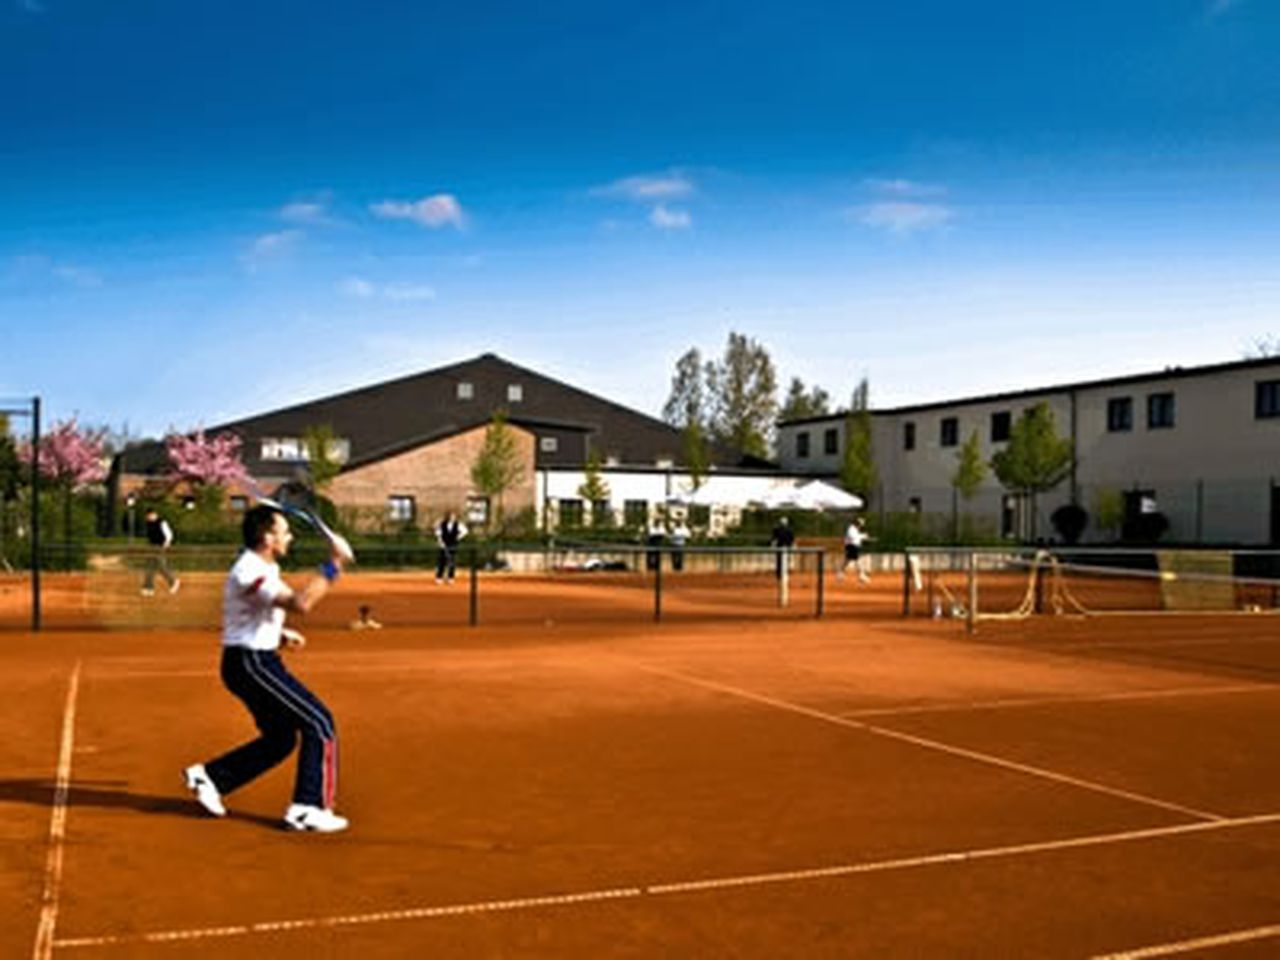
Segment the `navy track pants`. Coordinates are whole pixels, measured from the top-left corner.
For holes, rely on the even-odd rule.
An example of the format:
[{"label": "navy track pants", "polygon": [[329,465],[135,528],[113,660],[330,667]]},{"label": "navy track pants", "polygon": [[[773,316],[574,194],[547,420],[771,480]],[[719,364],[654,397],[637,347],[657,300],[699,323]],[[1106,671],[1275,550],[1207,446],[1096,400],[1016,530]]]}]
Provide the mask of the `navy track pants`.
[{"label": "navy track pants", "polygon": [[322,701],[288,671],[278,653],[230,646],[224,648],[221,669],[223,684],[245,704],[262,735],[205,764],[206,771],[221,794],[228,794],[286,760],[302,738],[292,802],[332,809],[336,792],[338,754],[336,729],[332,715]]}]

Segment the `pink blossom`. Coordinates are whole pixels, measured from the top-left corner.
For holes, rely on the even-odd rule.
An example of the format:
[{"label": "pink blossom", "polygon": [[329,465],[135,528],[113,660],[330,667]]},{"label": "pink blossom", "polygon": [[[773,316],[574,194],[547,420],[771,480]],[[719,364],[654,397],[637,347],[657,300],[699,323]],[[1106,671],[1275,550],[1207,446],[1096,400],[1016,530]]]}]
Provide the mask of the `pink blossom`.
[{"label": "pink blossom", "polygon": [[[37,462],[40,473],[58,483],[66,484],[73,489],[80,489],[102,481],[108,474],[104,463],[103,442],[106,430],[80,430],[73,418],[56,424],[51,431],[40,438]],[[32,459],[31,445],[27,442],[18,452],[24,462],[30,463]]]},{"label": "pink blossom", "polygon": [[172,472],[182,479],[199,485],[225,487],[247,480],[248,475],[240,459],[241,438],[233,433],[222,433],[207,439],[202,428],[193,435],[172,434],[165,440]]}]

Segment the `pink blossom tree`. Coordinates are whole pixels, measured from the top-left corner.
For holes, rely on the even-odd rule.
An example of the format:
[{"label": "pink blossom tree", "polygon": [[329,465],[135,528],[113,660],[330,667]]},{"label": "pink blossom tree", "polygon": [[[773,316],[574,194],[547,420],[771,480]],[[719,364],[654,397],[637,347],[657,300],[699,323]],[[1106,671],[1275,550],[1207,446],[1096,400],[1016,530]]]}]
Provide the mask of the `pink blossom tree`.
[{"label": "pink blossom tree", "polygon": [[205,506],[213,506],[221,501],[222,492],[231,485],[249,480],[249,476],[240,458],[241,437],[227,431],[207,438],[203,429],[197,429],[194,434],[187,435],[175,433],[165,438],[170,464],[170,474],[190,484]]},{"label": "pink blossom tree", "polygon": [[64,507],[64,535],[67,543],[71,542],[71,505],[73,492],[81,490],[100,482],[108,475],[104,462],[104,444],[105,430],[80,429],[74,418],[55,424],[51,431],[40,438],[38,449],[33,451],[30,443],[24,444],[18,454],[24,462],[30,463],[34,457],[39,473],[48,478],[63,491]]}]

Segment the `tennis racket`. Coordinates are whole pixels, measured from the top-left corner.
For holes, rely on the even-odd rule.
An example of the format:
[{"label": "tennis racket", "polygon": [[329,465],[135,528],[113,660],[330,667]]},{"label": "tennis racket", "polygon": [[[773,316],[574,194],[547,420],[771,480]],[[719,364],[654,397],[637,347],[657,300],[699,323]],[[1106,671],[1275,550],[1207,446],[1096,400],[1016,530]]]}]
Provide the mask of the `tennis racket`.
[{"label": "tennis racket", "polygon": [[245,484],[246,489],[259,503],[273,507],[288,515],[297,517],[310,525],[328,541],[333,549],[344,562],[355,561],[355,554],[346,538],[332,529],[318,514],[316,493],[302,481],[292,481],[281,484],[271,495],[255,481],[250,479]]}]

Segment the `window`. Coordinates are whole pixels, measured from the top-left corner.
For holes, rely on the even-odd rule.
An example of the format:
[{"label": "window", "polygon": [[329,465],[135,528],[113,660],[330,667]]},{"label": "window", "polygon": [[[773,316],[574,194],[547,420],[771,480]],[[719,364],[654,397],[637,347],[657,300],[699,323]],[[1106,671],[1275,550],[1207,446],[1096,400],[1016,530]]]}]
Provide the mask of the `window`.
[{"label": "window", "polygon": [[558,438],[553,436],[543,436],[539,438],[539,448],[541,452],[548,453],[554,453],[558,451]]},{"label": "window", "polygon": [[624,505],[624,522],[627,526],[636,527],[644,527],[648,522],[648,500],[625,500]]},{"label": "window", "polygon": [[823,451],[825,455],[834,455],[839,453],[838,432],[834,427],[824,430]]},{"label": "window", "polygon": [[242,495],[232,495],[229,499],[229,505],[231,510],[237,512],[245,512],[248,508],[248,498]]},{"label": "window", "polygon": [[796,434],[796,456],[800,459],[807,459],[810,454],[810,434],[806,431],[802,431]]},{"label": "window", "polygon": [[1175,395],[1171,392],[1148,394],[1147,401],[1148,412],[1147,421],[1148,429],[1157,429],[1172,428],[1175,423]]},{"label": "window", "polygon": [[561,526],[574,527],[579,527],[583,525],[584,515],[584,504],[582,500],[577,498],[564,498],[559,500],[559,521]]},{"label": "window", "polygon": [[462,381],[457,383],[456,394],[458,400],[471,400],[474,396],[474,385],[470,382]]},{"label": "window", "polygon": [[468,495],[466,502],[466,518],[468,523],[477,526],[486,526],[489,518],[489,498],[481,495]]},{"label": "window", "polygon": [[515,403],[522,402],[523,398],[523,388],[521,384],[509,384],[507,388],[507,398],[508,402]]},{"label": "window", "polygon": [[914,450],[915,446],[915,438],[916,432],[914,422],[906,422],[903,426],[903,446],[904,450]]},{"label": "window", "polygon": [[674,468],[675,464],[674,460],[669,457],[660,457],[655,460],[655,467],[659,469],[669,470]]},{"label": "window", "polygon": [[908,511],[913,514],[918,514],[922,513],[922,498],[917,496],[909,497],[908,504]]},{"label": "window", "polygon": [[293,437],[266,437],[261,440],[260,453],[260,460],[281,460],[298,461],[305,460],[305,451],[299,438]]},{"label": "window", "polygon": [[1008,442],[1011,428],[1011,414],[1008,410],[991,413],[990,438],[992,443]]},{"label": "window", "polygon": [[612,526],[613,520],[611,504],[608,499],[602,499],[600,500],[593,500],[591,504],[592,524],[599,527],[607,527]]},{"label": "window", "polygon": [[1133,410],[1132,397],[1115,397],[1109,399],[1107,405],[1107,431],[1112,432],[1127,432],[1132,430],[1133,424]]},{"label": "window", "polygon": [[943,447],[953,447],[957,445],[958,441],[958,419],[954,417],[948,417],[942,419],[940,423],[940,445]]},{"label": "window", "polygon": [[1255,415],[1257,419],[1280,417],[1280,380],[1259,382],[1256,384],[1255,403]]},{"label": "window", "polygon": [[411,523],[415,516],[415,501],[413,496],[405,495],[391,495],[387,497],[388,519],[393,522]]}]

